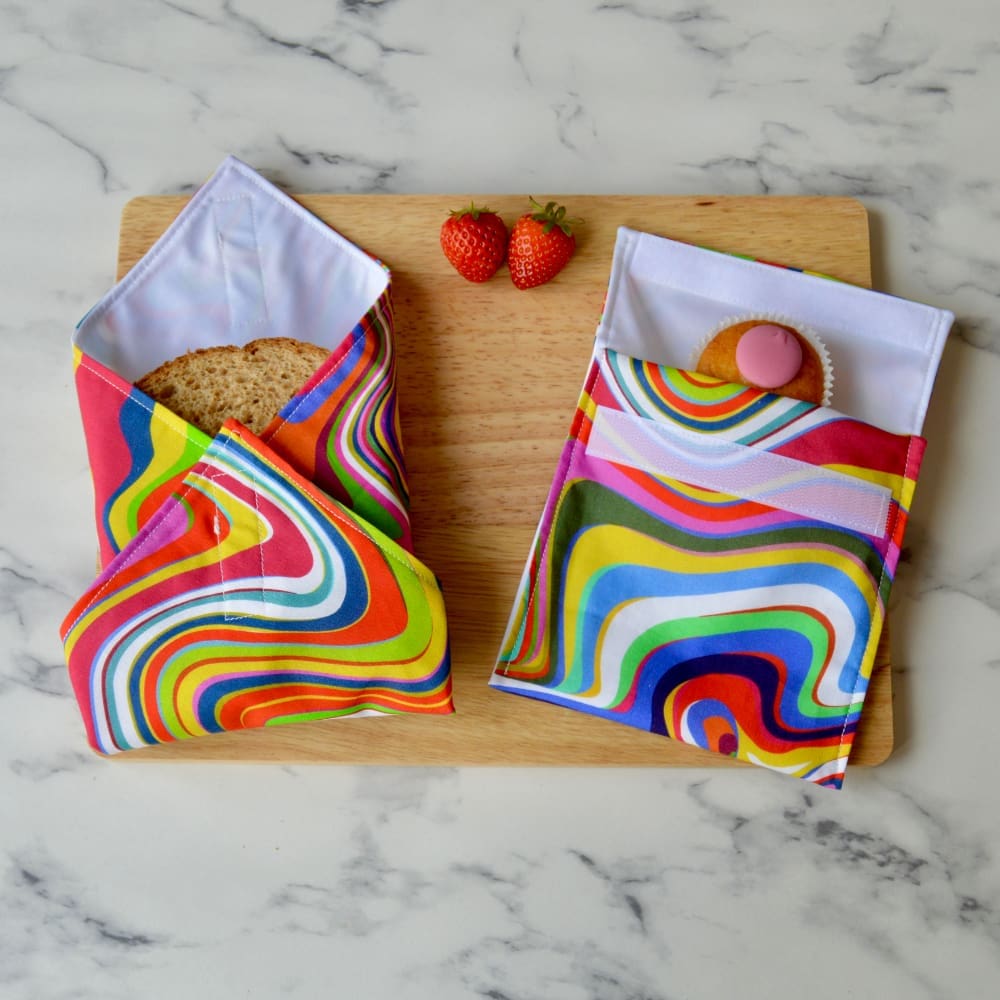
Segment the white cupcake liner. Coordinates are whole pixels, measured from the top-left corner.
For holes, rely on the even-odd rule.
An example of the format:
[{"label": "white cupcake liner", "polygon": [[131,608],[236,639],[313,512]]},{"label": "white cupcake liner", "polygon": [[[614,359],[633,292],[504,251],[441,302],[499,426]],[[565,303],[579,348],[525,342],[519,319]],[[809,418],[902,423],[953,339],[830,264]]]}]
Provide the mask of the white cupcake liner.
[{"label": "white cupcake liner", "polygon": [[698,342],[692,352],[689,364],[689,369],[695,369],[703,351],[711,340],[724,330],[736,324],[748,322],[777,324],[793,329],[812,346],[820,360],[823,373],[824,390],[822,405],[829,406],[831,401],[834,379],[832,364],[826,347],[816,331],[785,315],[776,313],[752,313],[730,316],[722,321]]}]

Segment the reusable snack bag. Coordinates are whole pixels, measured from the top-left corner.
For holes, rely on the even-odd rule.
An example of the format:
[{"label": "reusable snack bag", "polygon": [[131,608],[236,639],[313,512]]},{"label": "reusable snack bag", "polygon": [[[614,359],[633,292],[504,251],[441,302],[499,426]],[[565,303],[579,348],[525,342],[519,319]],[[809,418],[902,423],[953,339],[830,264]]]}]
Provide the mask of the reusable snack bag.
[{"label": "reusable snack bag", "polygon": [[[952,314],[834,281],[620,229],[609,289],[584,387],[526,565],[491,685],[610,719],[826,785],[840,788],[864,701],[924,447],[919,434]],[[706,333],[734,320],[776,314],[817,334],[834,362],[833,406],[820,406],[698,374],[691,366]]]},{"label": "reusable snack bag", "polygon": [[[61,628],[69,671],[92,747],[106,753],[228,730],[350,715],[452,712],[447,626],[441,590],[433,574],[413,554],[398,413],[389,271],[232,156],[197,193],[143,259],[83,318],[74,335],[75,378],[94,486],[102,572],[68,615]],[[140,376],[188,350],[271,337],[286,336],[324,346],[331,355],[258,437],[231,418],[213,440],[134,386]]]}]

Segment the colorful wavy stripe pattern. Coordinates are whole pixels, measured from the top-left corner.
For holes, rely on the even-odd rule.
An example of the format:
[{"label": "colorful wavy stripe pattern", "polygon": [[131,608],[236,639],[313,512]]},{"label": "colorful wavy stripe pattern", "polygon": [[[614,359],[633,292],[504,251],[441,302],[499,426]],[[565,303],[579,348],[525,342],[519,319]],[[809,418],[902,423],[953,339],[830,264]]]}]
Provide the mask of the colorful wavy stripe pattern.
[{"label": "colorful wavy stripe pattern", "polygon": [[452,711],[449,659],[443,600],[434,576],[405,550],[328,497],[237,424],[230,422],[183,478],[180,486],[114,559],[66,618],[62,631],[71,677],[93,747],[106,753],[223,731],[368,712],[446,713]]},{"label": "colorful wavy stripe pattern", "polygon": [[387,290],[305,388],[287,406],[261,437],[309,479],[409,550],[413,548],[407,507],[409,501],[398,411],[390,299]]},{"label": "colorful wavy stripe pattern", "polygon": [[105,567],[178,488],[186,472],[204,453],[211,441],[206,435],[145,395],[117,374],[74,348],[74,371],[95,495],[100,564]]},{"label": "colorful wavy stripe pattern", "polygon": [[[389,288],[262,435],[273,450],[309,479],[407,549],[413,550],[408,511],[409,501],[398,413]],[[210,439],[105,366],[74,348],[75,378],[94,484],[101,566],[105,565],[121,551],[175,489],[185,473],[208,447]]]},{"label": "colorful wavy stripe pattern", "polygon": [[[840,787],[863,704],[924,445],[922,439],[890,434],[830,410],[608,352],[595,356],[525,572],[492,684],[497,687],[574,708],[833,787]],[[754,447],[884,486],[892,491],[884,534],[865,534],[636,468],[631,463],[587,455],[587,443],[597,406]]]}]

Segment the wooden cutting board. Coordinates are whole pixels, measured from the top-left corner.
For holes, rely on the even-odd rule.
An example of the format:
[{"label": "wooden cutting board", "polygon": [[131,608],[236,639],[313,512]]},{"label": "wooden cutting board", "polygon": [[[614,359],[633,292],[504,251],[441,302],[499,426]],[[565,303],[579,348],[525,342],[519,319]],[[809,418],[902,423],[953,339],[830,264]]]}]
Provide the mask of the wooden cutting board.
[{"label": "wooden cutting board", "polygon": [[[868,286],[871,280],[867,213],[861,203],[843,198],[554,196],[585,223],[578,230],[578,251],[566,270],[548,285],[526,291],[515,290],[505,269],[482,286],[467,283],[448,265],[438,245],[438,231],[449,210],[470,203],[469,195],[317,195],[297,197],[306,208],[389,265],[392,269],[402,418],[417,553],[442,580],[449,615],[456,714],[450,717],[392,717],[319,722],[214,736],[125,754],[123,759],[303,761],[421,765],[744,766],[733,760],[591,716],[492,690],[487,685],[524,563],[585,374],[609,276],[616,230],[621,225],[712,248],[776,261]],[[889,756],[894,738],[887,633],[883,637],[851,763],[875,765]],[[120,278],[140,258],[188,201],[183,197],[142,197],[129,202],[123,213],[118,272]],[[526,195],[475,198],[499,212],[510,225],[528,206]]]}]

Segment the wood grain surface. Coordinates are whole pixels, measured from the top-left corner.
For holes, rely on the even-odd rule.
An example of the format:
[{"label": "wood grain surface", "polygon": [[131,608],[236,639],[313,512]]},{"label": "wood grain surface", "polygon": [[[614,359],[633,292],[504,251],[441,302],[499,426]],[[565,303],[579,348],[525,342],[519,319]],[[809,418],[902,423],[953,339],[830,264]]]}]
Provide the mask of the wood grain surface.
[{"label": "wood grain surface", "polygon": [[[584,714],[492,690],[487,685],[529,547],[584,378],[608,280],[617,226],[624,225],[691,243],[822,272],[856,284],[871,285],[868,221],[863,205],[851,199],[775,197],[545,196],[566,203],[570,215],[582,217],[576,256],[551,284],[523,292],[514,288],[505,269],[484,285],[467,284],[448,264],[438,246],[438,230],[449,209],[468,204],[469,195],[296,195],[305,207],[389,265],[392,269],[403,433],[410,481],[416,551],[443,582],[451,633],[456,714],[450,717],[400,717],[351,719],[224,734],[121,755],[122,759],[300,761],[418,765],[743,766],[739,762]],[[851,764],[878,764],[887,758],[894,742],[887,631],[883,636]],[[145,197],[132,200],[123,211],[118,274],[125,274],[187,203],[184,197]],[[474,196],[511,223],[527,208],[527,195]]]}]

